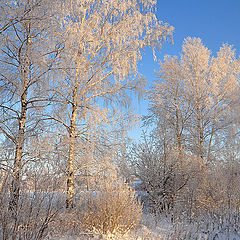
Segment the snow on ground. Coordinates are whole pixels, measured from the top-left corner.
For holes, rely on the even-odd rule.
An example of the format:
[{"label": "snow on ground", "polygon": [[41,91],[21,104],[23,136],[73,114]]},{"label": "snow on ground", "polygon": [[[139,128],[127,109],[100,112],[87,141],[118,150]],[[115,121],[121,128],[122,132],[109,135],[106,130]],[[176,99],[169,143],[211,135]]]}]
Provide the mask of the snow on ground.
[{"label": "snow on ground", "polygon": [[84,235],[76,237],[72,237],[64,236],[60,238],[52,238],[49,240],[98,240],[102,239],[106,240],[164,240],[240,240],[240,232],[229,232],[228,228],[219,229],[221,228],[211,229],[212,228],[207,229],[203,227],[202,223],[197,222],[193,223],[172,223],[170,219],[165,217],[162,218],[157,221],[155,219],[151,214],[144,214],[143,219],[141,223],[137,229],[123,236],[105,236],[102,238],[100,236],[94,235],[90,236]]}]

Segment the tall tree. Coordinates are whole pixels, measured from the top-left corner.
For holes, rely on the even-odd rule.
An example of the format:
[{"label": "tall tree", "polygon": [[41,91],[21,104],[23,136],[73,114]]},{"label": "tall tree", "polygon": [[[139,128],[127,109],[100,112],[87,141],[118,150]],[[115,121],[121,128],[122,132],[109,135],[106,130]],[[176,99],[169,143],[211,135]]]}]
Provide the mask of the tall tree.
[{"label": "tall tree", "polygon": [[137,63],[141,58],[143,48],[148,45],[153,47],[153,49],[159,48],[164,40],[172,34],[172,27],[157,20],[153,10],[155,2],[151,1],[133,0],[116,0],[112,1],[94,0],[88,0],[84,1],[76,0],[70,0],[63,3],[64,14],[61,34],[65,42],[65,50],[60,62],[59,61],[61,72],[57,81],[55,92],[56,100],[61,104],[57,106],[68,111],[68,119],[63,119],[58,113],[51,116],[67,130],[69,152],[68,157],[67,192],[68,196],[66,204],[68,208],[73,206],[74,182],[74,163],[76,155],[76,140],[79,136],[84,139],[84,133],[94,125],[91,121],[100,122],[109,117],[109,113],[108,109],[112,107],[113,112],[117,110],[113,106],[128,106],[128,99],[130,91],[137,91],[141,89],[143,84],[137,77]]},{"label": "tall tree", "polygon": [[154,85],[149,96],[151,101],[150,110],[150,117],[156,117],[159,121],[163,123],[162,118],[167,119],[169,126],[175,133],[175,140],[178,144],[180,150],[183,140],[186,148],[199,158],[202,164],[208,164],[211,160],[213,156],[213,145],[221,144],[222,140],[218,140],[221,132],[221,138],[224,139],[224,132],[227,126],[233,125],[233,120],[231,112],[233,106],[240,103],[234,102],[232,96],[239,91],[239,84],[240,64],[232,47],[226,44],[221,47],[216,57],[212,56],[210,51],[203,45],[200,39],[196,38],[186,38],[183,44],[181,57],[166,57],[164,61],[160,65],[160,69],[157,80]]},{"label": "tall tree", "polygon": [[59,45],[52,43],[48,33],[53,30],[51,16],[50,5],[48,1],[42,0],[35,1],[31,0],[21,0],[17,1],[1,1],[1,10],[3,14],[1,21],[1,38],[2,40],[0,52],[0,60],[1,62],[0,71],[0,131],[4,134],[5,139],[12,142],[14,151],[12,162],[7,165],[11,169],[12,179],[12,184],[10,190],[10,197],[9,208],[15,217],[17,213],[20,185],[21,171],[25,164],[30,160],[27,155],[24,156],[24,149],[30,137],[36,135],[40,125],[41,113],[47,102],[48,98],[47,89],[49,85],[47,75],[51,68],[59,52]]},{"label": "tall tree", "polygon": [[158,80],[155,83],[152,89],[148,92],[148,96],[150,101],[149,111],[150,115],[144,118],[146,124],[156,123],[156,131],[154,131],[154,135],[163,135],[162,128],[166,134],[164,134],[166,139],[168,139],[168,148],[177,148],[178,154],[180,158],[185,145],[185,141],[184,135],[186,127],[186,123],[188,120],[191,114],[187,105],[184,100],[184,90],[183,85],[181,81],[181,67],[179,63],[179,60],[175,57],[166,56],[163,63],[160,62],[160,69],[157,75]]}]

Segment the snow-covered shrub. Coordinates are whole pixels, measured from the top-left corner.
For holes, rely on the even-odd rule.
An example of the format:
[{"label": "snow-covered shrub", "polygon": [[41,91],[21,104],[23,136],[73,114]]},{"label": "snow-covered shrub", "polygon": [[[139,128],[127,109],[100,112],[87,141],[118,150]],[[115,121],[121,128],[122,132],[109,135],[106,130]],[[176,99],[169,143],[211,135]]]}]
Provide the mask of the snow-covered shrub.
[{"label": "snow-covered shrub", "polygon": [[59,202],[57,198],[52,194],[40,193],[25,193],[20,196],[17,216],[12,216],[11,212],[9,211],[8,206],[9,197],[5,195],[6,196],[1,196],[0,227],[0,239],[4,240],[19,239],[33,240],[38,240],[45,239],[49,232],[49,228],[52,222],[54,221],[59,209]]},{"label": "snow-covered shrub", "polygon": [[[186,206],[186,194],[194,178],[196,178],[198,166],[193,158],[184,153],[180,154],[173,148],[169,149],[168,152],[164,153],[161,144],[152,138],[145,138],[144,142],[133,146],[130,153],[126,158],[126,159],[130,164],[133,174],[141,180],[145,190],[146,195],[142,199],[145,209],[152,212],[159,217],[162,213],[167,214],[172,214],[177,210],[182,213],[183,209],[183,202]],[[188,205],[184,208],[189,208]]]},{"label": "snow-covered shrub", "polygon": [[[38,240],[45,239],[53,229],[54,223],[59,212],[59,210],[63,208],[65,202],[63,197],[59,193],[48,191],[40,191],[36,189],[28,190],[22,190],[19,197],[17,210],[17,214],[13,214],[9,209],[9,202],[10,198],[9,189],[11,186],[11,178],[7,174],[5,178],[0,180],[0,240],[18,240],[22,239],[29,240]],[[37,185],[36,181],[34,185]]]},{"label": "snow-covered shrub", "polygon": [[123,235],[136,227],[141,219],[142,207],[140,203],[136,200],[135,191],[129,186],[121,181],[117,181],[112,179],[108,179],[103,182],[98,190],[88,195],[86,199],[86,203],[85,210],[81,217],[82,221],[82,227],[89,232],[96,233],[106,237],[106,236]]}]

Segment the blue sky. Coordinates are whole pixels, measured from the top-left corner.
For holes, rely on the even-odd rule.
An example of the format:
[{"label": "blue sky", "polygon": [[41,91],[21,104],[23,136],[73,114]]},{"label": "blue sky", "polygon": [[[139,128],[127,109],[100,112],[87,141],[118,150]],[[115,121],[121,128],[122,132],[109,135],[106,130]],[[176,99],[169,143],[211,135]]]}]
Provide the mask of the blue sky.
[{"label": "blue sky", "polygon": [[[157,7],[157,15],[158,19],[171,25],[175,28],[173,39],[174,43],[173,44],[165,43],[161,51],[157,56],[161,60],[164,55],[178,55],[181,51],[181,47],[184,39],[189,36],[192,37],[198,37],[202,39],[203,44],[209,48],[215,56],[216,53],[224,42],[235,46],[237,55],[240,55],[240,0],[158,0]],[[158,70],[158,63],[153,61],[153,57],[151,52],[148,48],[144,55],[141,63],[139,63],[139,69],[148,81],[150,86],[155,78],[154,71]],[[147,115],[147,106],[148,102],[145,100],[139,101],[141,102],[133,101],[138,114],[142,115]],[[135,140],[139,140],[141,132],[141,130],[138,126],[134,126],[134,128],[129,132],[129,136]]]}]

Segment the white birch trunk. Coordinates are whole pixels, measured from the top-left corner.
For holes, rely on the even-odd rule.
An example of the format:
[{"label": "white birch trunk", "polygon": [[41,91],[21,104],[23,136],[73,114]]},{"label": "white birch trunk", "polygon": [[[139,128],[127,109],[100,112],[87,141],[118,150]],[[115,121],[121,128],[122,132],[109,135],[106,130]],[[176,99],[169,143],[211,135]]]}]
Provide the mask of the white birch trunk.
[{"label": "white birch trunk", "polygon": [[69,131],[69,153],[68,162],[67,181],[67,191],[66,208],[73,208],[74,185],[74,164],[75,152],[76,132],[76,128],[77,108],[77,87],[76,85],[73,91],[73,96],[72,109],[70,126]]},{"label": "white birch trunk", "polygon": [[27,110],[27,98],[28,88],[29,68],[29,64],[30,66],[28,55],[28,46],[30,43],[29,38],[27,35],[27,39],[26,48],[27,46],[26,54],[21,64],[23,64],[22,77],[23,81],[22,82],[22,93],[20,103],[21,103],[21,107],[20,116],[18,120],[18,132],[16,140],[16,144],[15,155],[13,170],[11,187],[10,190],[10,194],[9,209],[12,213],[12,216],[15,217],[17,216],[18,206],[20,187],[20,176],[22,168],[22,154],[24,143],[25,133],[25,129]]}]

